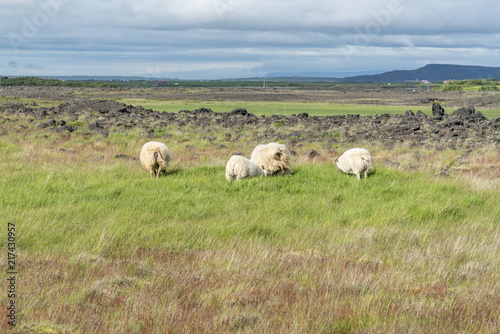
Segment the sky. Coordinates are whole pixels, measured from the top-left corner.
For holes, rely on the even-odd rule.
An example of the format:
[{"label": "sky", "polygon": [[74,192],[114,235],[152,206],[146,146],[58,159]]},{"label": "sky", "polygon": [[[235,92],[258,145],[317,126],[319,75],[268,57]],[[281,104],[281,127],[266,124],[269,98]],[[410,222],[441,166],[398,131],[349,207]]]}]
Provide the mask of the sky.
[{"label": "sky", "polygon": [[493,66],[500,66],[500,2],[496,0],[349,0],[102,0],[0,0],[0,75],[45,76],[79,75],[140,76],[153,78],[208,79],[242,78],[278,75],[301,75],[335,77],[380,73],[392,70],[412,70],[430,63]]}]

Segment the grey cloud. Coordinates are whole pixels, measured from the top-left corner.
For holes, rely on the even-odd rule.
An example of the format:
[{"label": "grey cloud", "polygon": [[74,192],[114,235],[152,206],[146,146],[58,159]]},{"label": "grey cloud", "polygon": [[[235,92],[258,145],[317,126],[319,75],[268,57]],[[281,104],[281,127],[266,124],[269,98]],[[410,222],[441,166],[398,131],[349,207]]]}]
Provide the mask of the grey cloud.
[{"label": "grey cloud", "polygon": [[[500,6],[494,0],[479,0],[475,2],[391,0],[326,1],[270,0],[172,0],[168,1],[154,0],[90,0],[86,2],[65,0],[65,4],[55,16],[21,47],[14,59],[20,64],[40,64],[40,68],[30,68],[34,71],[59,71],[106,72],[113,75],[145,72],[145,68],[166,68],[165,73],[192,76],[236,76],[281,71],[313,71],[317,72],[364,71],[415,68],[422,62],[459,61],[480,65],[495,65],[493,59],[500,54]],[[0,27],[4,34],[13,31],[20,34],[24,17],[29,20],[40,8],[40,3],[34,0],[0,1],[1,14]],[[0,61],[6,62],[10,47],[8,38],[0,38]],[[27,67],[18,67],[19,72]]]}]

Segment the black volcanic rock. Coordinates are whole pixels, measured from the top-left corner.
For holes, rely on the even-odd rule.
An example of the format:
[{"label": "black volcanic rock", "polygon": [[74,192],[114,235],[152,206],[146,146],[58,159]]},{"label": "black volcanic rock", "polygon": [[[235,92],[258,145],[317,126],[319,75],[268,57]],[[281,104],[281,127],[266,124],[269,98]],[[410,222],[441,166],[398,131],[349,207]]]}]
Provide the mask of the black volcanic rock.
[{"label": "black volcanic rock", "polygon": [[467,118],[475,116],[475,108],[473,107],[463,107],[456,110],[451,114],[452,116],[461,117],[465,117]]},{"label": "black volcanic rock", "polygon": [[232,115],[239,115],[244,116],[248,114],[247,110],[244,108],[237,108],[233,109],[229,114]]},{"label": "black volcanic rock", "polygon": [[416,117],[420,119],[424,119],[427,118],[427,115],[421,111],[419,109],[416,114]]},{"label": "black volcanic rock", "polygon": [[53,119],[52,119],[48,121],[40,124],[38,127],[38,128],[42,128],[55,127],[56,125],[56,121]]},{"label": "black volcanic rock", "polygon": [[445,111],[443,107],[438,103],[433,103],[432,108],[433,116],[437,118],[441,118],[445,113]]},{"label": "black volcanic rock", "polygon": [[100,122],[101,121],[96,121],[88,126],[88,129],[94,131],[100,131],[104,129],[104,123]]},{"label": "black volcanic rock", "polygon": [[314,159],[314,158],[319,156],[319,153],[317,151],[313,150],[308,150],[308,151],[304,153],[304,156],[309,159]]},{"label": "black volcanic rock", "polygon": [[[222,138],[229,142],[236,143],[241,140],[250,140],[257,143],[282,140],[291,148],[327,141],[336,145],[356,145],[365,142],[376,142],[389,145],[407,141],[413,146],[423,146],[469,150],[487,145],[500,146],[500,119],[489,120],[471,107],[458,109],[451,115],[445,115],[444,110],[437,102],[433,106],[433,116],[427,116],[419,110],[415,113],[402,110],[400,115],[385,114],[368,116],[351,115],[309,116],[306,112],[295,116],[276,115],[270,116],[255,116],[241,107],[227,113],[217,113],[210,109],[202,108],[192,111],[181,111],[177,113],[148,111],[139,106],[135,107],[112,101],[99,101],[88,99],[78,99],[63,103],[59,107],[43,108],[33,108],[22,105],[5,104],[0,106],[0,124],[7,128],[6,121],[21,116],[39,125],[39,131],[73,132],[77,129],[88,129],[90,134],[107,135],[110,131],[126,132],[130,129],[140,129],[150,138],[169,138],[164,129],[188,129],[208,138],[214,138],[214,132],[223,134]],[[219,144],[215,138],[212,143]],[[79,126],[67,126],[75,123]]]}]

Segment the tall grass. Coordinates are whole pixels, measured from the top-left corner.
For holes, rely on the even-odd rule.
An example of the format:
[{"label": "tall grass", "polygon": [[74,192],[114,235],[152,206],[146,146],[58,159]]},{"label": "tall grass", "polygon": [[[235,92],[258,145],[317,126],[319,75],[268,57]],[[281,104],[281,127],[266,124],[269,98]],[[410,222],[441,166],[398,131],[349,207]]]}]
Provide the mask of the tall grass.
[{"label": "tall grass", "polygon": [[[202,157],[190,165],[176,164],[160,179],[152,179],[136,160],[115,160],[113,154],[140,150],[141,141],[134,139],[126,145],[120,136],[59,142],[59,138],[29,139],[14,135],[0,140],[0,206],[3,221],[16,224],[18,229],[19,283],[19,323],[24,329],[84,333],[136,332],[153,333],[205,332],[313,333],[445,333],[496,333],[500,325],[500,227],[500,187],[475,187],[467,174],[438,179],[427,170],[388,169],[375,154],[388,154],[374,149],[375,169],[367,179],[358,180],[338,172],[330,161],[295,163],[292,177],[261,177],[230,183],[224,179],[224,162],[220,158],[204,159],[216,152],[208,150],[197,153]],[[73,148],[75,152],[59,150],[58,146]],[[179,152],[177,159],[188,161]],[[398,152],[407,159],[408,151]],[[1,295],[3,306],[7,296]],[[3,322],[3,330],[11,329]]]}]

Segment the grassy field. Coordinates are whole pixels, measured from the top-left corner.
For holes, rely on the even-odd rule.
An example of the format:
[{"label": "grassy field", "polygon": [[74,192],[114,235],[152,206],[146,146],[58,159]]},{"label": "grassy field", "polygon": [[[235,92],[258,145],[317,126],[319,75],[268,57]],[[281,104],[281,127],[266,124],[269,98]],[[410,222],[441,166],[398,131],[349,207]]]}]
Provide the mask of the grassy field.
[{"label": "grassy field", "polygon": [[[210,101],[177,101],[146,99],[119,99],[123,103],[130,104],[135,106],[140,105],[147,109],[152,109],[158,111],[177,112],[180,110],[195,110],[203,107],[211,109],[216,112],[229,112],[236,108],[246,108],[248,112],[258,115],[271,115],[275,114],[284,115],[288,115],[297,114],[305,112],[312,116],[342,115],[349,114],[370,115],[393,114],[404,114],[408,109],[416,113],[418,109],[427,114],[432,115],[432,110],[431,105],[421,106],[402,106],[382,105],[360,104],[341,104],[319,103],[302,103],[292,102],[288,103],[278,102],[275,103],[271,102],[266,103],[222,101],[218,102]],[[492,119],[500,117],[500,110],[479,109],[476,111],[481,111],[487,118]],[[383,100],[375,100],[379,102]]]},{"label": "grassy field", "polygon": [[288,115],[297,114],[305,112],[312,116],[341,115],[349,113],[351,114],[370,115],[387,113],[394,114],[402,113],[411,108],[398,106],[378,106],[368,105],[346,104],[310,103],[300,103],[292,102],[288,103],[278,102],[274,103],[236,102],[224,101],[220,102],[208,101],[176,101],[154,100],[128,99],[122,101],[127,104],[138,105],[158,111],[177,112],[180,110],[194,110],[202,107],[209,108],[217,112],[229,112],[236,108],[246,108],[248,112],[258,115],[271,115],[275,114],[284,115]]},{"label": "grassy field", "polygon": [[[236,108],[246,108],[248,112],[258,115],[296,115],[305,112],[312,116],[343,115],[348,114],[371,115],[394,114],[404,114],[407,110],[411,110],[415,113],[419,110],[428,115],[432,115],[432,104],[418,106],[400,105],[383,105],[385,100],[389,103],[394,103],[394,100],[374,99],[361,99],[355,103],[314,103],[284,102],[253,102],[243,101],[239,102],[231,101],[199,101],[187,100],[181,101],[175,100],[153,99],[129,98],[117,98],[110,95],[107,99],[113,99],[128,105],[139,106],[157,111],[163,111],[176,113],[181,110],[195,110],[201,108],[209,108],[216,112],[229,112]],[[0,104],[15,103],[20,103],[29,104],[34,101],[39,107],[55,107],[61,104],[63,101],[51,101],[43,99],[33,98],[17,98],[0,96]],[[488,119],[500,118],[500,110],[477,108],[477,111],[481,111]],[[75,98],[83,97],[88,98],[87,93],[83,94],[78,92],[73,94]],[[446,113],[450,114],[459,107],[446,107]]]},{"label": "grassy field", "polygon": [[[165,176],[152,180],[137,160],[114,159],[119,152],[136,156],[145,140],[138,135],[123,136],[48,135],[42,130],[32,129],[28,135],[14,132],[0,137],[0,208],[4,225],[15,224],[18,279],[17,314],[18,332],[41,331],[67,333],[226,333],[498,333],[500,326],[500,188],[498,178],[488,172],[500,164],[495,150],[470,153],[468,168],[445,178],[432,177],[435,172],[461,155],[455,151],[434,152],[400,146],[390,151],[368,145],[376,167],[369,177],[360,181],[337,172],[329,158],[312,161],[296,159],[293,177],[261,177],[230,183],[224,179],[224,166],[230,151],[208,146],[195,152],[186,150],[185,143],[172,139],[173,164]],[[381,162],[387,159],[421,166],[415,169],[390,169]],[[248,157],[254,143],[247,142],[241,149]],[[6,252],[7,236],[6,228],[1,242]],[[2,330],[16,332],[4,320]],[[9,303],[5,292],[1,297],[3,307]],[[2,266],[7,267],[7,256],[2,256]]]}]

